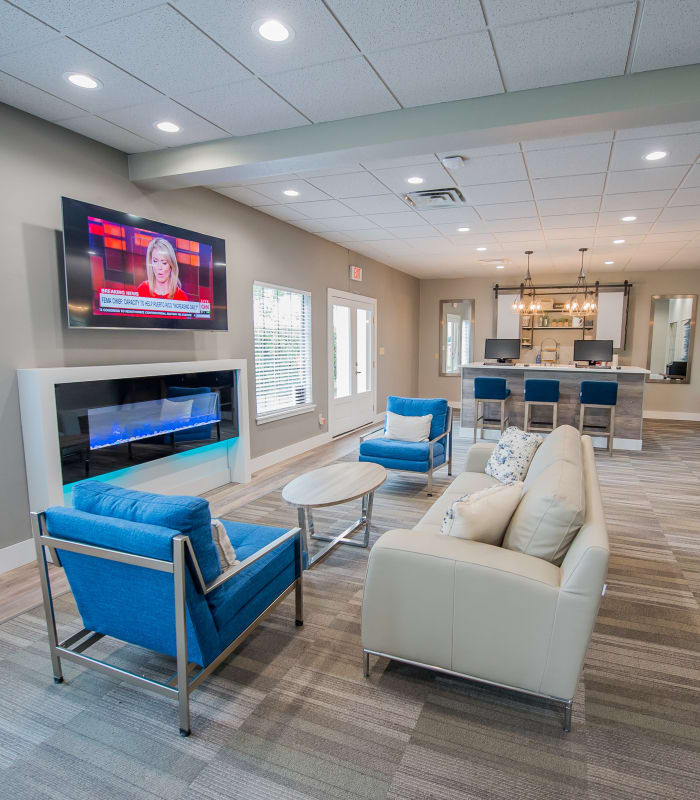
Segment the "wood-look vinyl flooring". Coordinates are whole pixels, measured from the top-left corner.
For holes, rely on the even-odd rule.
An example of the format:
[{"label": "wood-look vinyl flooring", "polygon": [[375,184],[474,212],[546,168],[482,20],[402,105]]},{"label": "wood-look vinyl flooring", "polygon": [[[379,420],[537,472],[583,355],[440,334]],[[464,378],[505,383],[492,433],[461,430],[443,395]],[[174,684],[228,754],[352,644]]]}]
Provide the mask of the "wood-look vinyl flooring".
[{"label": "wood-look vinyl flooring", "polygon": [[[562,734],[559,714],[544,702],[372,657],[370,679],[361,677],[360,611],[367,550],[342,546],[305,576],[305,626],[295,629],[293,599],[289,597],[192,698],[192,737],[178,737],[175,703],[66,663],[66,683],[56,687],[51,680],[41,608],[30,609],[0,625],[0,778],[3,796],[15,798],[160,798],[274,800],[321,798],[540,800],[687,800],[698,797],[700,774],[700,423],[645,421],[643,451],[596,456],[612,550],[608,582],[575,700],[573,730]],[[226,487],[210,494],[214,514],[232,519],[295,526],[297,513],[281,499],[281,487],[293,476],[322,463],[356,458],[356,439],[350,437],[271,470],[247,487]],[[389,527],[414,525],[430,504],[423,477],[392,473],[376,495],[372,542]],[[171,673],[173,661],[103,639],[102,652],[127,667],[160,677]],[[317,510],[317,531],[341,529],[360,511],[358,503]],[[70,593],[56,598],[61,635],[79,625]],[[456,439],[455,468],[462,464],[471,439]],[[448,483],[445,470],[437,473],[436,493]]]}]

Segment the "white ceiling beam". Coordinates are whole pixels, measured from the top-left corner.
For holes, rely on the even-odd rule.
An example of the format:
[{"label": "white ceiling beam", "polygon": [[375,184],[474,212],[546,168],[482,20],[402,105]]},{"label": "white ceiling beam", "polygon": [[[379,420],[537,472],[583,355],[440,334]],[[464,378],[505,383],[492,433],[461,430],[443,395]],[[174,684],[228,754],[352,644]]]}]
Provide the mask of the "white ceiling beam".
[{"label": "white ceiling beam", "polygon": [[129,156],[130,179],[154,189],[171,189],[202,185],[223,186],[279,174],[347,165],[363,160],[387,158],[511,143],[531,139],[562,136],[612,129],[700,120],[700,64],[687,66],[385,112],[378,114],[240,137],[229,138]]}]

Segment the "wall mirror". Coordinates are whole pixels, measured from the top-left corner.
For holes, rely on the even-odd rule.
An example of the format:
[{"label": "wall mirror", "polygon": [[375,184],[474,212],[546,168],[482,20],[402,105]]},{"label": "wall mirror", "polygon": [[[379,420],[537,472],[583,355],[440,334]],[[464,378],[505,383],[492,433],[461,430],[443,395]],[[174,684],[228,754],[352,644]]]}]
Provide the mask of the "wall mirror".
[{"label": "wall mirror", "polygon": [[647,377],[648,382],[675,384],[682,383],[689,383],[690,377],[696,318],[697,295],[682,295],[653,295],[651,299],[650,328],[647,367],[651,372]]},{"label": "wall mirror", "polygon": [[473,361],[473,355],[474,300],[440,300],[440,365],[439,372],[440,376],[458,376],[462,365]]}]

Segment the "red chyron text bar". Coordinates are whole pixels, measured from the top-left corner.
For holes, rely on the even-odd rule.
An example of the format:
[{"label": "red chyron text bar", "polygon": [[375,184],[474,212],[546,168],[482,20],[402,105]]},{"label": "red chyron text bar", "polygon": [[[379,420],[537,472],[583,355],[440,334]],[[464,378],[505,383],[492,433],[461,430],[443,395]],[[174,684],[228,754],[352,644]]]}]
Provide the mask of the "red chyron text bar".
[{"label": "red chyron text bar", "polygon": [[210,313],[210,302],[195,302],[164,298],[153,298],[122,294],[117,294],[101,291],[99,298],[100,308],[106,311],[141,311],[161,313],[206,314]]}]

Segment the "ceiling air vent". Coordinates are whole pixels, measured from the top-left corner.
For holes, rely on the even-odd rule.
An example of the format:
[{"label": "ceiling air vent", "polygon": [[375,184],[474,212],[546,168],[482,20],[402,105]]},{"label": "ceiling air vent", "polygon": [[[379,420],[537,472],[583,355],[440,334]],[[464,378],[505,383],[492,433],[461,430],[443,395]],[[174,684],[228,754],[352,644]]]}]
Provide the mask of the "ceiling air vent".
[{"label": "ceiling air vent", "polygon": [[405,200],[411,205],[418,209],[432,209],[461,207],[466,205],[465,199],[462,193],[456,188],[446,188],[442,189],[414,191],[404,195]]}]

